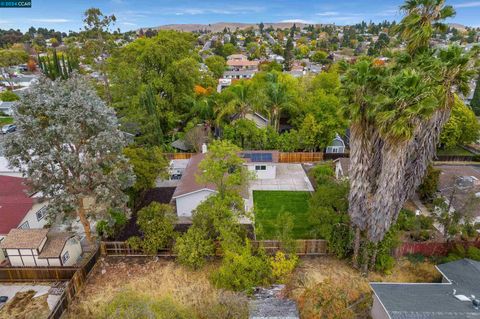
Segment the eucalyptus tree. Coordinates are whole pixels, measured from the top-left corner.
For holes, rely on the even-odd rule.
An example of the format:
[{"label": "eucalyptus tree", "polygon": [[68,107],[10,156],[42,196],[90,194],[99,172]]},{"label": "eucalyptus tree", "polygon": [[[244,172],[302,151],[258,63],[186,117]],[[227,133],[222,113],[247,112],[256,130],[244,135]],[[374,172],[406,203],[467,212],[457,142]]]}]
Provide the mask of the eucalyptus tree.
[{"label": "eucalyptus tree", "polygon": [[[428,42],[424,39],[430,32],[424,21],[419,19],[417,27],[425,28],[426,35],[413,32],[412,18],[407,17],[402,20],[401,35],[410,46],[407,53],[400,53],[386,65],[381,65],[370,59],[363,59],[348,68],[344,76],[344,90],[351,119],[350,154],[351,160],[350,179],[349,212],[355,231],[354,261],[358,266],[361,241],[373,243],[374,247],[383,238],[397,218],[400,210],[405,202],[414,192],[421,182],[428,165],[433,158],[442,128],[448,119],[455,100],[456,91],[466,95],[468,88],[468,80],[473,73],[471,69],[475,52],[465,53],[457,46],[436,52],[428,49]],[[417,15],[429,1],[417,1],[419,9],[411,8],[412,15]],[[361,261],[365,267],[368,263],[368,252],[365,248]],[[376,253],[374,248],[371,256],[372,265],[375,260]],[[439,7],[431,11],[437,18]],[[436,18],[428,18],[431,23],[438,23]]]},{"label": "eucalyptus tree", "polygon": [[133,184],[134,178],[131,167],[122,153],[125,143],[123,134],[118,128],[117,120],[113,109],[107,107],[90,86],[87,80],[78,75],[73,75],[69,79],[52,81],[43,77],[26,92],[19,105],[14,112],[15,121],[18,127],[17,133],[7,136],[5,140],[5,155],[12,166],[18,168],[26,179],[31,190],[42,194],[49,202],[48,209],[51,220],[57,221],[66,217],[77,217],[83,226],[87,240],[92,243],[91,221],[105,216],[109,208],[125,209],[127,197],[122,191]]}]

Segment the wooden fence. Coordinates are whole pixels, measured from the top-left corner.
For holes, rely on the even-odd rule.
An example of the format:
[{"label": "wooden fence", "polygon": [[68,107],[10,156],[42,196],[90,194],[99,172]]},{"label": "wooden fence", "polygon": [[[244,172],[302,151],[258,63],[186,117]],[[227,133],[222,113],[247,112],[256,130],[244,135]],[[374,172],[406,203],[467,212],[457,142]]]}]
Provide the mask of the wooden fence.
[{"label": "wooden fence", "polygon": [[322,152],[279,152],[279,162],[284,163],[296,163],[313,162],[317,162],[322,161],[324,157]]},{"label": "wooden fence", "polygon": [[[109,256],[149,256],[142,251],[133,249],[125,242],[102,242],[100,248],[102,254]],[[298,256],[308,256],[323,255],[327,253],[327,244],[325,240],[296,240],[296,252]],[[282,246],[280,242],[275,240],[266,240],[264,241],[251,241],[252,248],[255,250],[261,247],[265,250],[267,254],[273,254],[282,249]],[[159,250],[156,256],[163,257],[175,257],[176,255],[171,249],[167,248]],[[221,257],[222,253],[221,250],[217,249],[216,255]]]},{"label": "wooden fence", "polygon": [[420,254],[427,257],[434,256],[446,256],[456,245],[460,245],[466,248],[473,246],[480,248],[480,241],[472,241],[468,242],[445,242],[441,243],[435,242],[417,242],[419,243],[409,242],[403,243],[398,247],[394,251],[394,256],[398,258],[399,257],[412,254]]},{"label": "wooden fence", "polygon": [[165,157],[169,160],[178,159],[190,159],[196,153],[164,153]]}]

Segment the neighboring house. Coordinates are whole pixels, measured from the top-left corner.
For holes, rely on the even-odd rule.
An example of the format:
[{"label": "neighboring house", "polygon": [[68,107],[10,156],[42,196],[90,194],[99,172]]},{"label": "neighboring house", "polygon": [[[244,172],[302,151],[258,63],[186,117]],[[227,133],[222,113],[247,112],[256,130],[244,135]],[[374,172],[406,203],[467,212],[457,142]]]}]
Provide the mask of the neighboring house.
[{"label": "neighboring house", "polygon": [[463,259],[436,266],[442,276],[442,283],[369,283],[374,293],[371,313],[372,319],[441,319],[480,318],[479,302],[480,296],[480,262],[467,259]]},{"label": "neighboring house", "polygon": [[0,101],[0,113],[2,113],[6,115],[11,116],[13,115],[13,107],[19,102],[10,102]]},{"label": "neighboring house", "polygon": [[339,136],[341,135],[336,134],[336,137],[334,138],[329,146],[327,146],[325,153],[345,153],[346,151],[346,146],[345,141]]},{"label": "neighboring house", "polygon": [[257,70],[258,68],[259,61],[252,61],[248,60],[246,56],[241,54],[235,54],[227,57],[227,67],[231,70]]},{"label": "neighboring house", "polygon": [[41,197],[38,193],[32,194],[28,194],[28,188],[24,183],[24,179],[20,177],[4,176],[0,176],[0,241],[11,229],[18,228],[24,229],[35,228],[43,228],[47,222],[46,209],[47,203],[41,201]]},{"label": "neighboring house", "polygon": [[245,151],[241,152],[240,156],[246,160],[245,164],[248,170],[255,173],[256,179],[276,179],[276,173],[277,165],[279,161],[279,151]]},{"label": "neighboring house", "polygon": [[9,260],[11,266],[18,267],[38,267],[61,266],[70,266],[75,265],[82,255],[82,250],[80,242],[73,233],[63,232],[53,232],[46,229],[12,229],[0,245],[0,248]]},{"label": "neighboring house", "polygon": [[[269,124],[269,120],[260,114],[256,112],[250,112],[245,115],[245,119],[247,119],[254,122],[257,127],[258,128],[262,129],[266,128]],[[232,121],[240,118],[240,114],[236,114],[231,117],[231,119]]]},{"label": "neighboring house", "polygon": [[[11,168],[9,165],[9,163],[6,157],[0,156],[0,176],[7,176],[18,177],[22,177],[22,175],[19,171],[19,170],[15,168]],[[1,185],[0,187],[1,189]]]},{"label": "neighboring house", "polygon": [[332,161],[335,165],[335,176],[337,180],[341,180],[348,179],[349,176],[350,160],[349,158],[339,158]]},{"label": "neighboring house", "polygon": [[229,70],[224,72],[222,80],[222,83],[226,81],[227,80],[232,80],[251,79],[256,74],[257,70],[255,69],[247,69],[243,70]]},{"label": "neighboring house", "polygon": [[221,78],[218,80],[217,91],[219,93],[225,88],[231,85],[232,83],[232,79],[225,78]]}]

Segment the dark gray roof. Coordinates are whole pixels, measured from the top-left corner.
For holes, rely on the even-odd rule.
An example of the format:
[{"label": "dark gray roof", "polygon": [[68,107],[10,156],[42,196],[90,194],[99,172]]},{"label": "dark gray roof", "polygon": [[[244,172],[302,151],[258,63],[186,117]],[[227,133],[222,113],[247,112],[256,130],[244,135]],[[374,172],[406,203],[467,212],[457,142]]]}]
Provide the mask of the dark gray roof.
[{"label": "dark gray roof", "polygon": [[480,318],[480,310],[475,310],[472,305],[472,301],[460,301],[453,295],[463,295],[470,298],[473,294],[478,299],[480,296],[480,263],[469,259],[463,259],[461,260],[448,263],[437,266],[444,276],[445,283],[370,283],[371,287],[380,300],[392,319],[435,319],[458,318]]}]

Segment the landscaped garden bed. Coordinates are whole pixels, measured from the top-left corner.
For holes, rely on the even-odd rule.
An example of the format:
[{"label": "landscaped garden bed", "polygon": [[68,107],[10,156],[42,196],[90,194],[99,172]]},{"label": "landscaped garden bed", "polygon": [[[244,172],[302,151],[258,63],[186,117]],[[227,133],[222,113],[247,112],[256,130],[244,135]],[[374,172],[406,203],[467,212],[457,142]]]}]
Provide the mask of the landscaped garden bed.
[{"label": "landscaped garden bed", "polygon": [[309,211],[309,201],[311,197],[310,192],[294,191],[253,191],[254,208],[255,216],[255,221],[258,239],[275,239],[282,225],[279,225],[279,215],[283,213],[287,213],[293,217],[293,225],[292,234],[294,239],[307,239],[312,238],[312,226],[309,222],[308,209]]}]

